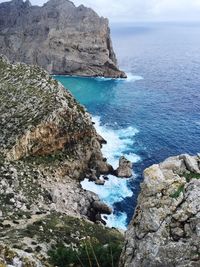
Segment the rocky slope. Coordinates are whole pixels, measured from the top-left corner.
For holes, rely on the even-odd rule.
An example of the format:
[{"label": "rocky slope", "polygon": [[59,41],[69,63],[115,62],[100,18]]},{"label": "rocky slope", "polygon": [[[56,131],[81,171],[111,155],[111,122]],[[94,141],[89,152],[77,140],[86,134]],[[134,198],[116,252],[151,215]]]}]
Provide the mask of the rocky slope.
[{"label": "rocky slope", "polygon": [[[101,231],[104,240],[107,234],[116,235],[101,226],[95,226],[86,220],[99,221],[101,213],[110,214],[112,210],[99,200],[98,196],[91,192],[82,189],[79,182],[84,176],[94,172],[105,174],[113,170],[102,156],[101,145],[104,141],[96,132],[90,117],[83,106],[77,103],[70,93],[66,90],[56,81],[51,78],[47,72],[37,67],[33,67],[22,64],[11,65],[6,58],[0,56],[0,183],[0,266],[5,266],[5,263],[21,267],[12,261],[24,262],[23,266],[41,266],[41,257],[43,264],[46,260],[46,252],[54,245],[60,243],[71,244],[84,237],[84,230],[86,236],[95,234],[95,231]],[[29,265],[25,264],[27,257],[29,263],[34,262]]]},{"label": "rocky slope", "polygon": [[154,165],[144,171],[144,181],[141,188],[141,193],[138,200],[138,205],[135,214],[126,234],[126,240],[120,263],[120,267],[175,267],[195,267],[200,266],[200,156],[192,157],[188,155],[183,155],[169,158],[160,164]]},{"label": "rocky slope", "polygon": [[65,74],[87,76],[124,77],[126,75],[118,69],[116,57],[114,53],[110,36],[110,31],[107,19],[100,17],[91,9],[83,6],[76,7],[71,1],[65,0],[49,0],[43,7],[31,6],[30,1],[23,2],[23,0],[13,0],[13,1],[0,4],[0,54],[4,54],[12,61],[17,61],[41,66],[52,74]]}]

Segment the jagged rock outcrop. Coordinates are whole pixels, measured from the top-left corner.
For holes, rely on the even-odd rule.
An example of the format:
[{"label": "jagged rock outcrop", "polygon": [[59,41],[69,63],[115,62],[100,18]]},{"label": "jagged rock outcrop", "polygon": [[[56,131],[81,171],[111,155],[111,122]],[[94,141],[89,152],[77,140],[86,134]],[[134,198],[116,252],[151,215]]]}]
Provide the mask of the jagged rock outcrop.
[{"label": "jagged rock outcrop", "polygon": [[[47,72],[37,67],[33,67],[20,63],[13,65],[4,57],[0,55],[0,182],[0,266],[5,266],[5,263],[17,266],[49,266],[46,262],[47,251],[54,245],[61,243],[69,245],[87,235],[92,234],[90,230],[94,227],[87,219],[97,222],[101,220],[100,214],[111,214],[111,209],[101,202],[96,194],[82,189],[79,182],[86,174],[90,172],[90,168],[97,168],[99,173],[103,174],[110,171],[111,167],[102,156],[101,149],[102,142],[94,127],[89,115],[86,111],[61,84],[51,78]],[[89,232],[73,233],[74,229],[71,229],[73,219],[79,225],[80,221],[88,227]],[[32,263],[28,265],[25,264],[27,256]],[[105,231],[99,224],[98,231]],[[69,239],[72,234],[74,239]],[[19,261],[18,265],[13,262]],[[40,263],[41,257],[43,264]]]},{"label": "jagged rock outcrop", "polygon": [[200,266],[200,173],[200,158],[197,156],[193,157],[188,155],[180,155],[182,156],[172,157],[159,164],[154,165],[144,171],[144,181],[141,187],[141,192],[138,200],[138,204],[133,219],[130,224],[126,236],[126,240],[120,263],[120,267],[175,267],[195,267]]},{"label": "jagged rock outcrop", "polygon": [[133,164],[123,156],[121,158],[120,156],[119,162],[119,166],[116,170],[115,173],[117,177],[123,177],[128,178],[132,176],[133,175],[132,170]]},{"label": "jagged rock outcrop", "polygon": [[42,67],[52,74],[64,74],[86,76],[124,77],[126,77],[125,73],[118,69],[116,57],[114,53],[110,36],[110,31],[107,18],[99,17],[92,9],[82,6],[76,7],[71,1],[65,0],[49,0],[43,7],[31,6],[30,1],[23,2],[23,0],[13,0],[13,1],[0,4],[0,54],[4,54],[12,61],[17,61],[37,65]]}]

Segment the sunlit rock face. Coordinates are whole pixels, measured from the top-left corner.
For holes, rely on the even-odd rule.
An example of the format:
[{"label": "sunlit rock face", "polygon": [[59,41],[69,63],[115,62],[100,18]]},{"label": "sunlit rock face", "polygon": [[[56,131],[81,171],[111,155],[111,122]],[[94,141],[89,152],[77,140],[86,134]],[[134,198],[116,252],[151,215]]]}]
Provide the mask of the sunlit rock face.
[{"label": "sunlit rock face", "polygon": [[0,53],[6,55],[12,61],[18,61],[41,66],[52,74],[65,74],[85,76],[125,77],[125,74],[118,69],[116,57],[114,53],[110,36],[110,31],[107,19],[98,16],[93,10],[82,5],[77,7],[71,2],[67,0],[51,0],[42,7],[32,6],[29,1],[23,2],[23,0],[14,0],[10,2],[0,4]]},{"label": "sunlit rock face", "polygon": [[121,258],[120,267],[150,267],[159,266],[164,267],[181,266],[190,266],[195,267],[200,266],[200,173],[200,160],[199,156],[191,157],[188,154],[170,158],[159,164],[153,165],[144,171],[144,181],[141,186],[141,192],[138,200],[138,204],[133,219],[130,224],[126,235],[126,239],[124,249]]}]

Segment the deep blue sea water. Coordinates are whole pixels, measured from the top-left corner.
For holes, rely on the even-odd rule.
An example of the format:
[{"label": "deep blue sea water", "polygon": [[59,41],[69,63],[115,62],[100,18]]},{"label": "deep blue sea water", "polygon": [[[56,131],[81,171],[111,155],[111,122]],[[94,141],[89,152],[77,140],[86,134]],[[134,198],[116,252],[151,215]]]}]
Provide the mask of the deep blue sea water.
[{"label": "deep blue sea water", "polygon": [[108,218],[108,225],[124,228],[131,218],[133,214],[140,188],[139,185],[142,180],[142,173],[145,168],[170,156],[185,153],[195,154],[200,151],[200,24],[190,23],[175,23],[145,24],[121,25],[112,25],[112,34],[113,42],[118,59],[120,67],[128,73],[127,81],[117,80],[69,77],[55,77],[68,88],[79,101],[86,106],[96,122],[97,130],[108,140],[108,145],[104,147],[103,152],[110,162],[116,166],[120,154],[125,154],[134,164],[134,176],[128,180],[111,177],[104,187],[100,187],[86,181],[82,183],[84,187],[99,193],[100,197],[114,208],[114,214]]}]

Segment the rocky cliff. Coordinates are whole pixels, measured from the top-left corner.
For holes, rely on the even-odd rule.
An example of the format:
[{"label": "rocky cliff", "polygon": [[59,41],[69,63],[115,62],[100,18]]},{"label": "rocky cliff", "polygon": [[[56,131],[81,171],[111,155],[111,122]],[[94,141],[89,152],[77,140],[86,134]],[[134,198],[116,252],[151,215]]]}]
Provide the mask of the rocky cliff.
[{"label": "rocky cliff", "polygon": [[156,164],[144,171],[144,181],[141,187],[141,193],[138,200],[137,208],[135,214],[126,234],[126,243],[121,257],[120,266],[123,267],[177,267],[195,267],[200,266],[200,156],[192,157],[188,155],[182,155],[169,158],[160,164]]},{"label": "rocky cliff", "polygon": [[31,6],[30,1],[23,2],[23,0],[13,0],[13,1],[0,4],[0,53],[5,55],[12,61],[17,61],[37,65],[42,67],[52,74],[64,74],[86,76],[124,77],[126,75],[118,69],[116,57],[114,53],[110,36],[110,31],[107,19],[100,17],[91,9],[83,6],[76,7],[71,1],[65,0],[49,0],[43,7]]},{"label": "rocky cliff", "polygon": [[[106,238],[111,235],[114,239],[116,233],[101,226],[91,224],[88,219],[95,222],[100,221],[100,213],[111,214],[111,209],[99,201],[98,196],[91,192],[82,189],[79,182],[84,176],[95,170],[99,173],[109,173],[112,169],[103,157],[101,151],[101,144],[103,140],[96,132],[89,114],[85,110],[61,84],[51,78],[47,72],[37,67],[33,67],[22,64],[11,65],[6,58],[0,56],[0,183],[0,266],[5,266],[6,262],[15,266],[31,266],[46,266],[47,252],[52,246],[61,243],[67,245],[76,244],[86,236],[94,236],[101,231],[101,236],[96,239],[105,244]],[[26,264],[27,258],[31,264]]]}]

